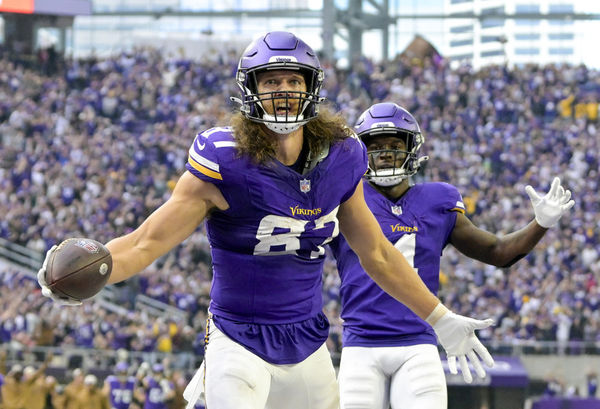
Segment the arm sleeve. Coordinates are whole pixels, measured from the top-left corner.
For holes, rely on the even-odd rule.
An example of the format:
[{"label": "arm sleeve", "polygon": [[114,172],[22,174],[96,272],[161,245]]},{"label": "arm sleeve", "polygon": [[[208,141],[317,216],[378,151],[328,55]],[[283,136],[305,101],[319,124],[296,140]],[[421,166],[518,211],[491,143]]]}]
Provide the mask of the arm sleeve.
[{"label": "arm sleeve", "polygon": [[455,186],[445,183],[440,183],[440,186],[443,192],[444,199],[441,203],[442,207],[442,212],[456,212],[465,213],[465,206],[461,195]]}]

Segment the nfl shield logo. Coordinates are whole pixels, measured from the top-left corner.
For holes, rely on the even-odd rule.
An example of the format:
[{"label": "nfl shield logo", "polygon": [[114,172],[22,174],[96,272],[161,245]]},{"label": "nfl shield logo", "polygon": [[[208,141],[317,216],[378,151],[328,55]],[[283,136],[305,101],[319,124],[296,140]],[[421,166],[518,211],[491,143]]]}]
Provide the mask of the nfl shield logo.
[{"label": "nfl shield logo", "polygon": [[80,247],[84,249],[93,254],[100,252],[98,246],[94,243],[90,241],[84,239],[82,240],[78,240],[76,244],[76,246]]},{"label": "nfl shield logo", "polygon": [[397,216],[402,215],[402,210],[401,206],[397,205],[392,205],[394,206],[391,206],[392,213]]},{"label": "nfl shield logo", "polygon": [[305,193],[309,192],[311,188],[310,184],[310,180],[306,179],[302,179],[301,181],[300,179],[300,188],[301,192]]}]

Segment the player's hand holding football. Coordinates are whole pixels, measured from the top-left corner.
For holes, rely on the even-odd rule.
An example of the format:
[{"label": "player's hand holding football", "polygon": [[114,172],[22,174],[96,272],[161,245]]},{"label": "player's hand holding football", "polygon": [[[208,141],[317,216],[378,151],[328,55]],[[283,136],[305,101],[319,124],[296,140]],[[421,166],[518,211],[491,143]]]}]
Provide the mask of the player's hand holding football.
[{"label": "player's hand holding football", "polygon": [[533,205],[536,222],[542,227],[549,228],[555,225],[563,215],[574,205],[574,201],[570,200],[571,196],[571,192],[562,188],[559,177],[555,177],[547,194],[542,197],[534,190],[532,186],[527,185],[525,189]]},{"label": "player's hand holding football", "polygon": [[49,261],[57,247],[58,246],[54,245],[47,251],[45,259],[37,275],[38,284],[39,284],[42,290],[42,295],[49,298],[58,303],[64,305],[76,306],[82,304],[81,300],[72,299],[74,298],[64,297],[54,294],[47,284],[45,276],[46,276],[46,269]]},{"label": "player's hand holding football", "polygon": [[110,251],[101,243],[89,238],[70,238],[49,250],[42,266],[38,273],[38,281],[42,289],[42,294],[62,304],[71,305],[80,305],[81,301],[92,297],[101,291],[109,279],[112,269],[112,257]]},{"label": "player's hand holding football", "polygon": [[488,327],[494,323],[493,319],[478,320],[462,316],[449,311],[441,302],[434,310],[427,319],[427,322],[431,324],[438,338],[440,343],[446,351],[449,369],[452,374],[457,374],[457,358],[460,365],[461,371],[465,382],[471,383],[473,378],[467,361],[469,361],[480,378],[484,378],[486,373],[481,363],[482,360],[488,367],[493,367],[494,361],[490,354],[474,333],[474,329],[483,329]]}]

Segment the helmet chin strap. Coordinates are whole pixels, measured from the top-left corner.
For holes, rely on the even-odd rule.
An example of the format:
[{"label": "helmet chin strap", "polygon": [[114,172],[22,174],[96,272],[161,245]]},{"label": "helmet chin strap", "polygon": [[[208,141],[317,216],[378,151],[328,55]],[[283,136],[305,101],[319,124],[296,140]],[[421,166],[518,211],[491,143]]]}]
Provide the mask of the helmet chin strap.
[{"label": "helmet chin strap", "polygon": [[396,185],[400,183],[405,179],[407,179],[407,175],[402,175],[400,176],[375,177],[368,177],[367,175],[368,180],[376,185],[384,187],[388,187]]},{"label": "helmet chin strap", "polygon": [[382,169],[377,171],[370,170],[366,176],[369,181],[379,186],[388,187],[396,185],[408,178],[408,176],[403,168],[390,168],[386,169]]},{"label": "helmet chin strap", "polygon": [[307,123],[309,120],[304,120],[304,116],[301,114],[296,117],[297,120],[293,122],[285,122],[290,120],[284,116],[276,116],[264,113],[262,117],[264,125],[270,130],[279,134],[288,134],[296,130],[301,126]]},{"label": "helmet chin strap", "polygon": [[422,156],[417,159],[416,166],[412,172],[408,172],[403,165],[401,168],[388,168],[375,171],[370,169],[366,176],[369,181],[379,186],[388,187],[396,185],[400,183],[404,180],[415,174],[422,164],[428,160],[430,156]]}]

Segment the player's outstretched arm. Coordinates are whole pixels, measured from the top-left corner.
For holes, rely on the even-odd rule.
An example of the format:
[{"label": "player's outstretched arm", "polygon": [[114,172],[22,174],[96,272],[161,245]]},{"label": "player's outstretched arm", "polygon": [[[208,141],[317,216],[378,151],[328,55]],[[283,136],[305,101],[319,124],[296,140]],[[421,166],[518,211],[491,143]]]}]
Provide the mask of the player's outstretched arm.
[{"label": "player's outstretched arm", "polygon": [[454,247],[469,257],[476,259],[485,263],[501,267],[509,267],[528,254],[546,233],[548,228],[556,224],[561,217],[574,205],[570,191],[564,190],[560,184],[559,178],[555,178],[549,192],[541,198],[530,185],[525,188],[534,206],[535,219],[526,226],[516,231],[501,237],[478,228],[465,216],[459,213],[450,240]]},{"label": "player's outstretched arm", "polygon": [[229,206],[218,188],[212,184],[201,180],[197,178],[189,172],[185,172],[178,181],[170,198],[147,218],[136,230],[124,236],[112,240],[106,244],[113,258],[113,268],[109,281],[111,283],[122,281],[137,273],[150,264],[157,258],[165,254],[188,237],[206,217],[209,211],[215,208],[226,210]]},{"label": "player's outstretched arm", "polygon": [[[157,258],[163,255],[190,235],[207,215],[210,210],[215,208],[226,210],[229,206],[217,187],[212,184],[201,180],[186,172],[180,178],[171,197],[145,220],[143,224],[130,234],[111,240],[106,246],[111,253],[113,265],[108,283],[118,282],[127,279],[149,265]],[[46,283],[46,269],[49,261],[57,246],[53,246],[48,252],[41,268],[38,272],[38,282],[41,286],[43,295],[50,298],[59,303],[69,305],[81,305],[81,300],[60,296],[53,293]]]},{"label": "player's outstretched arm", "polygon": [[407,306],[420,317],[432,325],[441,344],[445,349],[448,356],[451,371],[457,373],[456,365],[450,363],[459,361],[465,381],[471,382],[472,377],[466,360],[471,361],[479,376],[486,376],[480,361],[481,359],[487,366],[493,366],[493,360],[486,349],[476,337],[474,330],[484,328],[493,324],[492,320],[477,320],[461,316],[453,313],[443,306],[437,297],[431,293],[401,253],[386,238],[364,200],[362,183],[359,183],[352,197],[341,205],[338,215],[341,231],[353,250],[357,254],[364,269],[383,290]]}]

